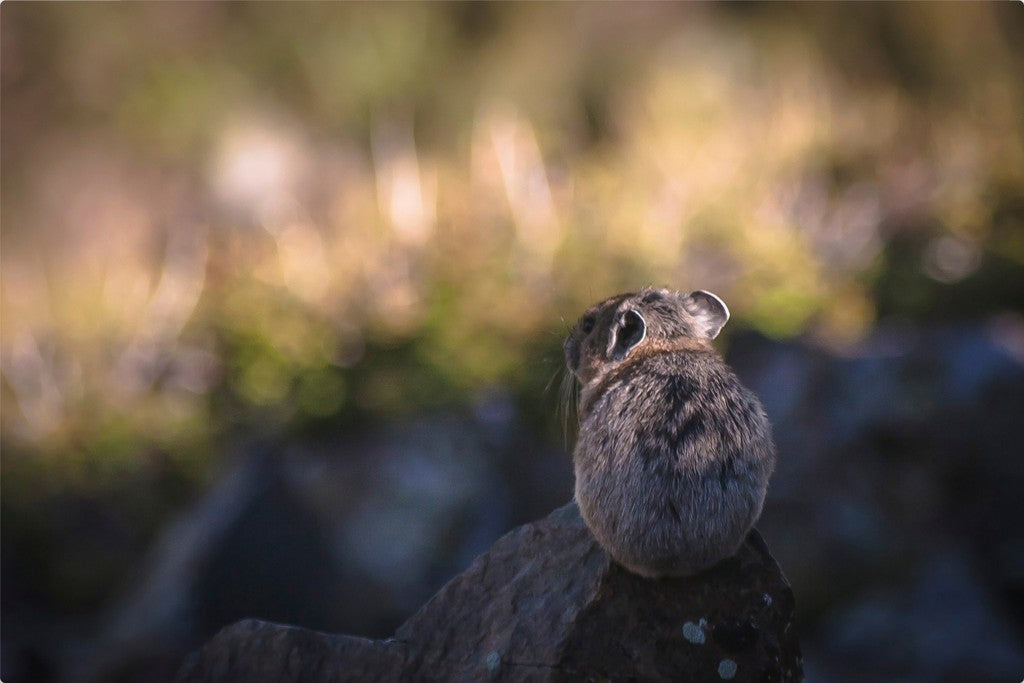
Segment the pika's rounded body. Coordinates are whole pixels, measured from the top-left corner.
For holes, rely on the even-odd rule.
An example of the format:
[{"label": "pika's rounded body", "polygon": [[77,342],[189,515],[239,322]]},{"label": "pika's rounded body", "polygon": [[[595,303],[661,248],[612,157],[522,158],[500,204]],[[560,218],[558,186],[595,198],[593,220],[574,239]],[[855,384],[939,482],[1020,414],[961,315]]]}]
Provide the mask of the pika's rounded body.
[{"label": "pika's rounded body", "polygon": [[619,563],[639,575],[650,577],[692,575],[734,554],[759,516],[776,458],[770,424],[758,399],[746,389],[709,344],[730,315],[723,302],[707,292],[682,293],[651,289],[610,298],[590,309],[577,323],[565,344],[567,366],[581,382],[580,429],[574,453],[575,495],[584,521],[602,547]]}]

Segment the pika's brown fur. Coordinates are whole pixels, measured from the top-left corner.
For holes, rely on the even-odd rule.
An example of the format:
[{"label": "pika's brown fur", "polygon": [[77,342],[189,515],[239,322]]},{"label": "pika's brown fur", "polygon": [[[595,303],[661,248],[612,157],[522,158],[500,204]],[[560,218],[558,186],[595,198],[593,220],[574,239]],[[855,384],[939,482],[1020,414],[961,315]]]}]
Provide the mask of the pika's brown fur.
[{"label": "pika's brown fur", "polygon": [[646,289],[606,299],[588,310],[575,325],[565,343],[566,364],[580,382],[580,430],[574,453],[576,497],[583,519],[599,543],[619,563],[641,576],[656,577],[694,574],[734,554],[760,514],[776,455],[770,424],[757,397],[743,386],[710,344],[730,315],[719,298],[703,290],[686,294],[663,289]]}]

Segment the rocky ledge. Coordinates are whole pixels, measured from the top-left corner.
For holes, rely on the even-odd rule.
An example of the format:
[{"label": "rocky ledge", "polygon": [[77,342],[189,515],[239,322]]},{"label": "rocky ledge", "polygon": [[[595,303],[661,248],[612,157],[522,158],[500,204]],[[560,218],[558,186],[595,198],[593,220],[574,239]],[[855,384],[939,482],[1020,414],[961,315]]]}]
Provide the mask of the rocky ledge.
[{"label": "rocky ledge", "polygon": [[799,644],[793,622],[794,600],[790,586],[757,531],[752,531],[736,556],[699,575],[681,579],[648,580],[633,575],[612,562],[589,534],[574,504],[566,505],[542,520],[512,530],[439,591],[389,639],[377,641],[246,619],[225,628],[184,662],[177,679],[183,683],[238,681],[254,682],[363,681],[375,680],[460,681],[466,680],[525,681],[629,680],[656,681],[800,681],[803,677]]}]

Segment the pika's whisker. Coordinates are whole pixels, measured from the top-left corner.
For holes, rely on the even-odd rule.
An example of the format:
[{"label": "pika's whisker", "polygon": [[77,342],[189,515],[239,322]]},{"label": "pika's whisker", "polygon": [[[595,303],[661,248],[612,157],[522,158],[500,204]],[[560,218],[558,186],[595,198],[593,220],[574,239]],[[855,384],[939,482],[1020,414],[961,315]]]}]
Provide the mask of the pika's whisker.
[{"label": "pika's whisker", "polygon": [[572,413],[577,413],[578,391],[578,384],[573,374],[567,370],[565,370],[560,384],[559,419],[562,425],[564,446],[568,451],[568,437],[570,417]]},{"label": "pika's whisker", "polygon": [[549,393],[556,379],[563,370],[561,367],[557,367],[552,373],[551,377],[544,387],[543,394],[546,395]]}]

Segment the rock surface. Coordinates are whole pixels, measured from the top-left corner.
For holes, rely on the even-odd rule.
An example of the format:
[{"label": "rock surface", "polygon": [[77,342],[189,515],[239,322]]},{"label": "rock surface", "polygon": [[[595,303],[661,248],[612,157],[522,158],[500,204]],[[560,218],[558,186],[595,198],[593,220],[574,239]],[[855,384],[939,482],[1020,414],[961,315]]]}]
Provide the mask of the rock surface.
[{"label": "rock surface", "polygon": [[177,679],[183,683],[233,681],[499,680],[504,681],[620,680],[670,681],[801,681],[802,662],[793,620],[794,599],[789,585],[758,533],[753,530],[736,556],[695,577],[652,581],[637,577],[611,562],[587,531],[574,504],[565,505],[543,520],[514,529],[435,595],[388,640],[377,641],[249,620],[227,627],[186,660]]}]

